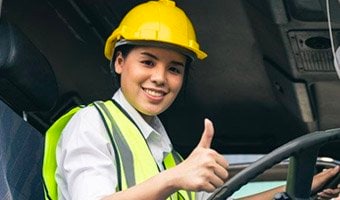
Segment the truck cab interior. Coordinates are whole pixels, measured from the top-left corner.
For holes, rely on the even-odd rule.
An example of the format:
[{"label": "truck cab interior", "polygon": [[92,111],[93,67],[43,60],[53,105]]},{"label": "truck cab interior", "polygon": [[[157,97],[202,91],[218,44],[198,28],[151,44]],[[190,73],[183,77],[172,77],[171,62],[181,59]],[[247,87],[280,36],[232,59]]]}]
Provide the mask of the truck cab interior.
[{"label": "truck cab interior", "polygon": [[[198,142],[203,130],[203,119],[207,117],[213,121],[215,129],[215,135],[212,147],[222,154],[269,154],[279,147],[301,136],[306,140],[316,132],[326,135],[331,132],[331,136],[322,136],[319,144],[310,143],[309,146],[319,147],[301,154],[304,162],[315,162],[315,156],[332,158],[336,164],[340,161],[340,106],[340,82],[334,63],[337,59],[333,54],[340,45],[340,3],[336,0],[268,0],[254,1],[250,0],[228,1],[212,0],[208,1],[176,0],[176,5],[184,10],[194,25],[199,43],[208,56],[205,60],[193,62],[188,83],[174,104],[160,116],[175,147],[184,156],[188,155]],[[0,199],[42,199],[41,164],[45,131],[65,112],[78,105],[86,105],[96,100],[110,99],[117,88],[113,84],[108,62],[103,53],[105,41],[126,13],[134,6],[145,1],[137,0],[96,0],[0,0],[0,168]],[[295,150],[289,154],[284,154],[282,160],[297,154]],[[299,166],[296,170],[311,169],[311,166]]]}]

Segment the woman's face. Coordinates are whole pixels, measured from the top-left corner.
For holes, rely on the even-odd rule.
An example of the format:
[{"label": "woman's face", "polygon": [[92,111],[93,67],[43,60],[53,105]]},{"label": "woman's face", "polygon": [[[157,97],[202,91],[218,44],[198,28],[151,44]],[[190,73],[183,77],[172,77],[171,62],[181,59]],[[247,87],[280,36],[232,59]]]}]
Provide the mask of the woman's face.
[{"label": "woman's face", "polygon": [[181,89],[183,82],[185,70],[186,57],[183,55],[175,51],[163,48],[155,47],[145,47],[137,46],[131,50],[129,54],[124,58],[119,51],[115,61],[115,69],[116,73],[120,74],[122,91],[129,103],[139,111],[144,118],[157,115],[166,110],[173,102]]}]

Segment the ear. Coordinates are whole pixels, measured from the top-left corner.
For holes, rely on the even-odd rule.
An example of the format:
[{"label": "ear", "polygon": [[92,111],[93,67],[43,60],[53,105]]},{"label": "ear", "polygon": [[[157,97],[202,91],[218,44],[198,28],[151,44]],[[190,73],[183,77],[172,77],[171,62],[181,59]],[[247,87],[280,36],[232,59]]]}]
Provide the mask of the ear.
[{"label": "ear", "polygon": [[123,69],[124,61],[125,61],[124,57],[123,57],[121,52],[117,52],[117,54],[114,64],[115,71],[117,74],[121,74],[121,73]]}]

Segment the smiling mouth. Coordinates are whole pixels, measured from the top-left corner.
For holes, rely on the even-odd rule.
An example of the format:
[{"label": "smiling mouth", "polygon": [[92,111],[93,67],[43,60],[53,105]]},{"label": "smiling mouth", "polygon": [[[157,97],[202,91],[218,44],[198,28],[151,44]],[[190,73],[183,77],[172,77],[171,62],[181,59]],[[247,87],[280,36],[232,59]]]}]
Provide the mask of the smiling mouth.
[{"label": "smiling mouth", "polygon": [[157,97],[161,97],[165,96],[166,93],[161,91],[157,91],[149,89],[144,88],[144,91],[151,96]]}]

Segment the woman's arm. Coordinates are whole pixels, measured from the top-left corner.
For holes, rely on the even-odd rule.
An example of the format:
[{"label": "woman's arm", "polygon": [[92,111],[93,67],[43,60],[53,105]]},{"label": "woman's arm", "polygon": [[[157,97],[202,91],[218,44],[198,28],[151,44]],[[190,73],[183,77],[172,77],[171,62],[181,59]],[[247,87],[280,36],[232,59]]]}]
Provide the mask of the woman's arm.
[{"label": "woman's arm", "polygon": [[[320,190],[327,181],[338,173],[339,173],[339,165],[335,167],[330,169],[324,170],[326,171],[321,172],[314,176],[311,189],[312,191],[316,191]],[[274,195],[278,193],[286,191],[285,190],[285,186],[281,186],[276,188],[256,194],[243,198],[241,199],[244,200],[258,200],[273,199]],[[340,188],[335,188],[337,189],[326,189],[318,194],[318,196],[322,196],[326,198],[327,197],[335,197],[339,196]]]},{"label": "woman's arm", "polygon": [[228,164],[224,157],[213,150],[210,147],[214,132],[213,125],[209,120],[205,120],[205,129],[202,135],[200,142],[187,159],[177,166],[168,170],[164,171],[140,184],[137,185],[126,190],[115,193],[104,198],[106,200],[113,200],[117,199],[122,200],[141,199],[139,200],[161,199],[165,199],[173,193],[181,189],[189,191],[206,191],[211,192],[222,185],[226,180],[228,176],[227,168]]}]

